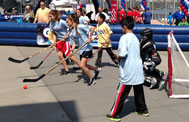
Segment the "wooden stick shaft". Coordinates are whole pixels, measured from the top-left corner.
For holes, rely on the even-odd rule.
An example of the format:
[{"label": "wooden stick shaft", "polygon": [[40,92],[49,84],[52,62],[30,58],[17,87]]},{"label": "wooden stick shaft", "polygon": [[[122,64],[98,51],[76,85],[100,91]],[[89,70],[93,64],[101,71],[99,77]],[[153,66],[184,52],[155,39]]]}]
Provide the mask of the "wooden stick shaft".
[{"label": "wooden stick shaft", "polygon": [[[43,52],[44,51],[48,50],[47,49],[52,47],[52,45],[48,46],[48,47],[41,50],[30,56],[28,57],[31,58],[32,58],[32,57],[37,55]],[[61,40],[57,42],[56,43],[56,44],[61,43],[59,42],[63,41],[65,40]]]},{"label": "wooden stick shaft", "polygon": [[77,52],[87,44],[86,42],[85,44],[84,44],[72,53],[71,53],[64,59],[63,59],[57,64],[52,68],[46,72],[45,71],[45,75],[46,75],[56,68],[65,61],[69,58],[71,58],[69,57]]}]

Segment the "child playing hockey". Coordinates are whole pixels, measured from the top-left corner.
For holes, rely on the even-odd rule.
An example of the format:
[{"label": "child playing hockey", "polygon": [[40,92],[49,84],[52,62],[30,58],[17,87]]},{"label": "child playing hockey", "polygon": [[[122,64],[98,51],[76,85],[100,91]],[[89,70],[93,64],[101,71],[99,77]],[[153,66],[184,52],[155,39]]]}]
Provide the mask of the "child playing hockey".
[{"label": "child playing hockey", "polygon": [[114,63],[117,65],[117,62],[115,54],[113,52],[111,46],[112,48],[110,37],[112,33],[113,33],[108,25],[104,22],[105,20],[105,15],[103,14],[99,14],[99,15],[97,19],[98,24],[97,25],[96,32],[97,30],[98,42],[98,48],[101,48],[98,53],[98,56],[96,62],[96,67],[102,68],[101,67],[101,62],[103,50],[106,50],[109,55]]},{"label": "child playing hockey", "polygon": [[[80,62],[80,66],[83,71],[88,77],[90,79],[88,83],[89,86],[95,85],[96,84],[96,80],[98,76],[99,72],[96,67],[90,66],[92,65],[87,64],[87,60],[90,58],[92,58],[92,52],[93,48],[91,44],[90,43],[92,40],[92,35],[94,32],[95,27],[81,24],[79,24],[79,18],[73,15],[71,15],[66,18],[67,25],[71,28],[70,35],[69,35],[72,40],[74,40],[75,43],[72,45],[72,49],[73,51],[77,43],[78,47],[81,47],[83,44],[88,43],[84,47],[80,49],[80,57],[81,61]],[[93,78],[89,70],[93,70],[95,72],[95,76]],[[88,33],[90,33],[90,36],[88,36]]]},{"label": "child playing hockey", "polygon": [[134,22],[133,17],[128,16],[121,21],[122,29],[124,35],[120,38],[118,50],[119,54],[119,60],[120,64],[119,68],[120,76],[120,81],[119,86],[117,92],[116,99],[111,110],[110,114],[107,114],[107,119],[115,121],[121,121],[120,115],[123,108],[124,103],[132,87],[133,87],[134,91],[134,96],[136,109],[136,113],[140,115],[147,116],[149,116],[148,110],[145,101],[144,93],[143,88],[144,79],[142,61],[140,55],[140,46],[139,41],[132,31],[134,27]]},{"label": "child playing hockey", "polygon": [[165,82],[165,77],[164,79],[165,73],[166,72],[156,69],[156,66],[160,64],[161,62],[161,58],[155,47],[155,44],[152,38],[153,38],[153,33],[151,29],[147,28],[142,31],[141,32],[141,36],[142,38],[140,42],[141,57],[143,62],[143,66],[145,77],[145,83],[146,85],[150,85],[150,89],[159,87],[159,90],[161,90]]}]

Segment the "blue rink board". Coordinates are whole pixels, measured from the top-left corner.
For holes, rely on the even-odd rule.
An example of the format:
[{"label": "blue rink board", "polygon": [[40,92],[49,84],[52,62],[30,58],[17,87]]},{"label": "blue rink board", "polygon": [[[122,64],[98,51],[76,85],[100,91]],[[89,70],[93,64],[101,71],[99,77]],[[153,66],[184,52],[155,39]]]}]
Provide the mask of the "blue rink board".
[{"label": "blue rink board", "polygon": [[[38,24],[25,23],[7,22],[0,22],[0,44],[5,45],[16,45],[31,46],[35,46],[48,45],[50,44],[47,38],[45,36],[44,39],[44,44],[38,42],[37,36],[38,36],[37,30]],[[158,25],[145,25],[141,24],[139,25],[135,25],[135,27],[133,31],[136,35],[139,40],[140,40],[140,33],[143,29],[147,28],[151,28],[152,29],[154,33],[153,36],[153,40],[155,41],[157,49],[160,50],[167,50],[167,45],[168,39],[167,41],[167,36],[172,29],[174,31],[174,35],[177,41],[180,45],[181,49],[185,50],[189,50],[189,28],[186,26],[179,26],[181,27],[176,26]],[[110,25],[110,27],[113,32],[112,37],[111,35],[112,46],[113,48],[117,48],[118,47],[118,43],[120,38],[123,34],[122,35],[122,30],[120,25]],[[91,43],[95,48],[97,45],[97,41]],[[43,24],[42,29],[47,27],[48,25]],[[95,33],[93,36],[94,36],[97,34]],[[47,33],[49,32],[44,32]]]}]

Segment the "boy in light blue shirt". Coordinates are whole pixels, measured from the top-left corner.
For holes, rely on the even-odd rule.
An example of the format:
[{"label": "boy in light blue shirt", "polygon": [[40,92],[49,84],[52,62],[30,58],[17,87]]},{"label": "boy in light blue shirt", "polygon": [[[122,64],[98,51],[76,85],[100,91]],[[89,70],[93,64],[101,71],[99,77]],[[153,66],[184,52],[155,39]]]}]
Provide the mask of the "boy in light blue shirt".
[{"label": "boy in light blue shirt", "polygon": [[121,112],[125,101],[132,87],[133,87],[134,91],[135,104],[136,108],[136,113],[140,115],[147,116],[149,116],[145,101],[143,88],[144,78],[142,62],[140,55],[140,46],[139,41],[132,31],[134,27],[134,21],[132,17],[128,16],[121,21],[122,29],[124,35],[120,38],[118,50],[119,55],[118,59],[120,63],[119,71],[120,73],[120,81],[119,85],[115,102],[111,110],[110,114],[107,114],[107,119],[115,121],[119,121],[121,120],[120,115]]}]

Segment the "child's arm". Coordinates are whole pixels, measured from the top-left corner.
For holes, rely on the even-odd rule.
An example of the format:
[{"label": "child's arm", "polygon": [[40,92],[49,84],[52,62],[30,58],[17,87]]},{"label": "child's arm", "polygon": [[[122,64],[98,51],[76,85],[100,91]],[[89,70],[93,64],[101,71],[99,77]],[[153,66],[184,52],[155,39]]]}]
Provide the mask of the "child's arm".
[{"label": "child's arm", "polygon": [[63,39],[64,41],[68,39],[70,32],[69,30],[66,35],[66,37],[65,35]]},{"label": "child's arm", "polygon": [[87,43],[90,43],[92,40],[92,36],[94,32],[95,28],[94,26],[91,26],[90,33],[90,35],[88,39]]},{"label": "child's arm", "polygon": [[54,31],[50,32],[52,33],[52,40],[53,38],[52,43],[52,47],[55,47],[56,43],[56,35]]},{"label": "child's arm", "polygon": [[113,33],[109,34],[108,34],[107,38],[105,40],[105,44],[108,44],[110,41],[110,37],[112,34]]},{"label": "child's arm", "polygon": [[120,64],[120,61],[123,57],[118,56],[117,59],[117,63]]},{"label": "child's arm", "polygon": [[107,37],[105,39],[105,44],[111,43],[110,42],[110,37],[113,33],[109,26],[108,25],[104,28],[106,29],[105,32],[107,33]]},{"label": "child's arm", "polygon": [[72,46],[72,50],[71,48],[72,52],[75,48],[76,47],[76,43],[73,43]]}]

